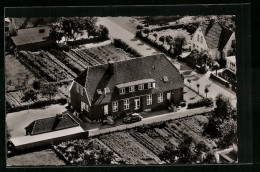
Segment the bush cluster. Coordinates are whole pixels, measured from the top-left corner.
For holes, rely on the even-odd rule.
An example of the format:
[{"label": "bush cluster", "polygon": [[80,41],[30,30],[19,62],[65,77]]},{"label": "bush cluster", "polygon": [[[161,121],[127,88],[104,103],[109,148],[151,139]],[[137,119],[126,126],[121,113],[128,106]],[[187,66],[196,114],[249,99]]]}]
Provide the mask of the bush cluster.
[{"label": "bush cluster", "polygon": [[210,74],[210,78],[211,78],[215,80],[229,88],[229,82],[218,76],[213,73]]},{"label": "bush cluster", "polygon": [[156,28],[151,29],[151,32],[158,31],[160,31],[168,29],[173,29],[171,30],[179,29],[183,29],[190,33],[191,34],[193,34],[196,30],[198,28],[197,24],[189,23],[191,24],[182,24],[172,25],[168,25]]},{"label": "bush cluster", "polygon": [[205,98],[207,99],[203,99],[193,103],[189,103],[188,105],[188,109],[196,108],[205,106],[209,106],[213,104],[213,100],[210,98]]}]

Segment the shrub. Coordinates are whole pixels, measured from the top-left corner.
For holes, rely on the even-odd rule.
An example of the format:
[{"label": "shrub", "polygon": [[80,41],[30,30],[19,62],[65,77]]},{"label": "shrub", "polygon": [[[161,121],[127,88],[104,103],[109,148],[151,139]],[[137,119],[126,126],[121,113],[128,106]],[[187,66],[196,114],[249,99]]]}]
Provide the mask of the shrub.
[{"label": "shrub", "polygon": [[188,109],[196,108],[205,106],[209,106],[213,104],[213,100],[210,98],[205,98],[207,99],[203,99],[193,103],[189,103],[188,105]]}]

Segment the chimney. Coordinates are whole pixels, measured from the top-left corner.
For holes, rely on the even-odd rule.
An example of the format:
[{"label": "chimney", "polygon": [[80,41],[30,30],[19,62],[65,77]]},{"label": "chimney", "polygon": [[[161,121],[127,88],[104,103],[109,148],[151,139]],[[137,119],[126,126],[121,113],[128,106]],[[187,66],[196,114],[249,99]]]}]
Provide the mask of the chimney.
[{"label": "chimney", "polygon": [[110,59],[108,62],[108,70],[107,68],[108,74],[113,75],[115,71],[114,66],[114,64],[110,62]]}]

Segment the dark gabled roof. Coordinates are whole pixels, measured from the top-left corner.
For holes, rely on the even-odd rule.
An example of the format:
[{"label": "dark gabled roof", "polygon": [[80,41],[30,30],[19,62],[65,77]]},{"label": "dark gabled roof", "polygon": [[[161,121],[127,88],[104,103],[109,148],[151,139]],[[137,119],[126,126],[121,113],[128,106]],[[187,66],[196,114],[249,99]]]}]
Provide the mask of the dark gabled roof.
[{"label": "dark gabled roof", "polygon": [[233,32],[233,31],[230,30],[222,26],[220,23],[216,22],[217,23],[209,24],[204,24],[200,26],[204,35],[206,41],[208,46],[208,48],[215,49],[213,48],[218,48],[219,50],[223,50],[223,49],[227,43],[231,36]]},{"label": "dark gabled roof", "polygon": [[[51,28],[50,26],[45,26],[41,27],[37,27],[24,29],[19,29],[18,32],[18,36],[11,37],[11,38],[16,46],[27,44],[29,44],[39,42],[45,41],[44,37],[45,39],[48,35],[49,37],[49,32]],[[39,33],[40,28],[41,29],[43,29],[46,31],[43,33]]]},{"label": "dark gabled roof", "polygon": [[29,132],[31,135],[40,134],[44,133],[58,130],[68,128],[75,127],[79,125],[79,124],[67,114],[63,114],[62,117],[63,118],[58,118],[58,116],[54,117],[45,118],[37,120],[36,120],[31,123],[25,128],[27,132]]},{"label": "dark gabled roof", "polygon": [[[154,79],[156,84],[156,89],[148,90],[142,92],[144,95],[146,91],[152,91],[149,93],[157,93],[170,90],[182,88],[184,86],[183,79],[177,68],[170,62],[164,54],[159,54],[145,57],[141,57],[124,61],[120,61],[109,64],[105,64],[96,66],[92,66],[87,69],[78,76],[75,81],[85,87],[91,104],[105,104],[117,99],[124,98],[118,94],[115,90],[117,85],[124,83],[146,79]],[[110,89],[110,93],[106,94],[98,94],[96,90],[106,88],[106,87]],[[164,82],[162,78],[165,76],[168,76],[168,82]],[[109,71],[110,66],[113,66],[113,75]],[[136,94],[135,92],[133,93],[128,94]]]}]

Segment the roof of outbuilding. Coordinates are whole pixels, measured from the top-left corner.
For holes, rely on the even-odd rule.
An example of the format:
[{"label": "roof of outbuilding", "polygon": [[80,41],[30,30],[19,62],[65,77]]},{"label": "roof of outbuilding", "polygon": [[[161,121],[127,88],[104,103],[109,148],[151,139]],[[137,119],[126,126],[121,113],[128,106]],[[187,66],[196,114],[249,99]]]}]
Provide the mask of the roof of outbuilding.
[{"label": "roof of outbuilding", "polygon": [[[105,64],[96,66],[92,66],[87,69],[78,76],[75,80],[76,82],[85,87],[91,104],[105,104],[115,100],[121,99],[125,96],[131,96],[130,94],[136,95],[138,92],[129,93],[125,95],[119,95],[116,90],[116,85],[141,80],[147,79],[151,79],[155,80],[156,86],[154,89],[146,90],[142,90],[139,94],[157,93],[175,89],[183,88],[184,84],[183,79],[177,68],[170,62],[164,54],[158,54],[156,55],[136,58],[128,60],[115,62],[110,64]],[[98,94],[96,90],[106,88],[106,87],[110,89],[110,93],[106,94]],[[109,65],[113,66],[113,74],[109,73]],[[168,77],[168,81],[164,83],[163,79],[164,75]]]},{"label": "roof of outbuilding", "polygon": [[222,26],[220,23],[216,22],[217,23],[209,24],[205,24],[200,26],[203,33],[208,46],[208,47],[212,49],[217,48],[220,50],[224,50],[223,49],[227,43],[233,33],[234,32]]},{"label": "roof of outbuilding", "polygon": [[[11,37],[11,38],[16,46],[21,45],[33,43],[45,41],[45,37],[49,36],[49,32],[51,28],[50,26],[44,26],[42,27],[38,27],[23,29],[19,29],[18,32],[18,36]],[[41,33],[39,33],[40,28],[45,30],[45,32]]]},{"label": "roof of outbuilding", "polygon": [[228,59],[233,62],[236,63],[236,57],[234,56],[229,56],[225,58]]},{"label": "roof of outbuilding", "polygon": [[79,125],[76,121],[74,121],[68,114],[64,114],[63,113],[62,118],[58,119],[58,117],[52,117],[40,119],[34,121],[28,125],[25,129],[32,135],[44,133],[58,130],[68,128],[75,127]]}]

